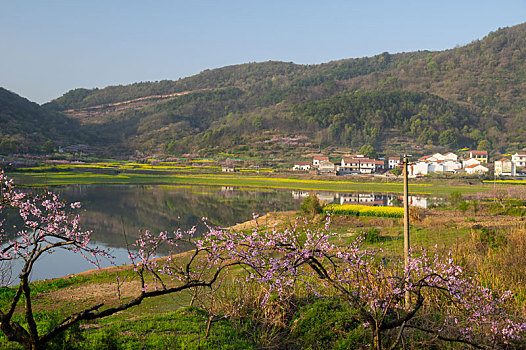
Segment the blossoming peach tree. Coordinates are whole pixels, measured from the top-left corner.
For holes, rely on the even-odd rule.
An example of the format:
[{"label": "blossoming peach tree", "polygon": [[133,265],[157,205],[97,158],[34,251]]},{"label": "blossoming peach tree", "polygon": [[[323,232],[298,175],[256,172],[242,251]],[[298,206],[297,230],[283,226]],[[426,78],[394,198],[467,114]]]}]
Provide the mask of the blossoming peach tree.
[{"label": "blossoming peach tree", "polygon": [[[491,348],[505,346],[520,341],[521,333],[526,330],[526,323],[513,321],[506,308],[510,293],[499,295],[482,286],[455,263],[451,253],[442,258],[437,254],[430,254],[422,249],[412,251],[408,267],[404,269],[393,263],[386,264],[381,251],[361,248],[362,238],[345,245],[335,233],[330,232],[328,220],[324,228],[310,229],[308,225],[301,226],[297,224],[290,229],[282,230],[256,228],[251,232],[232,232],[210,229],[200,244],[214,247],[213,252],[222,257],[227,255],[244,266],[247,271],[246,280],[255,280],[265,285],[270,295],[282,296],[298,284],[311,288],[320,296],[336,292],[347,300],[355,311],[354,317],[370,329],[374,348],[381,349],[383,345],[394,349],[403,339],[405,333],[410,330],[429,335],[431,339],[460,343],[477,348]],[[411,296],[409,305],[404,302],[406,290]],[[390,337],[381,338],[386,332],[390,332]]]},{"label": "blossoming peach tree", "polygon": [[[140,283],[140,288],[131,300],[110,306],[100,303],[69,315],[48,331],[41,335],[34,316],[30,276],[42,256],[58,249],[66,249],[81,255],[96,266],[100,266],[100,259],[106,257],[111,258],[109,252],[90,245],[91,232],[82,230],[79,224],[79,216],[74,211],[80,208],[80,203],[65,204],[54,193],[31,194],[18,190],[11,181],[0,171],[0,228],[1,232],[0,263],[11,272],[19,266],[18,277],[18,285],[8,277],[9,273],[3,273],[2,287],[16,289],[14,295],[7,305],[0,306],[0,328],[9,341],[17,342],[28,349],[39,349],[59,334],[78,322],[84,320],[92,320],[108,316],[141,303],[144,299],[185,290],[212,286],[217,280],[220,274],[229,264],[225,259],[219,259],[215,252],[212,259],[206,257],[210,252],[210,248],[204,245],[196,246],[193,242],[194,229],[188,232],[177,231],[169,235],[165,232],[155,235],[145,230],[134,245],[135,250],[130,250],[130,259]],[[162,243],[174,251],[181,242],[185,242],[188,252],[185,259],[176,263],[169,257],[163,260],[156,260],[156,251]],[[23,303],[23,324],[12,319],[20,303]],[[157,287],[148,288],[148,283],[151,283]],[[9,287],[10,283],[16,287]],[[6,218],[10,219],[6,224]]]}]

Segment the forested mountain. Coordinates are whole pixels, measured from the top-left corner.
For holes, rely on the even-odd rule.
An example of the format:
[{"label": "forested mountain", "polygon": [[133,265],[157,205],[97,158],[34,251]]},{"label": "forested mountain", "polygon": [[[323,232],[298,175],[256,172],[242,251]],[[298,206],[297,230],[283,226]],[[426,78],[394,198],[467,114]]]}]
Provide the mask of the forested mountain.
[{"label": "forested mountain", "polygon": [[327,81],[340,80],[345,80],[370,73],[389,70],[404,62],[408,62],[412,59],[425,57],[426,52],[417,52],[392,55],[385,53],[369,58],[349,59],[317,65],[300,65],[292,63],[278,62],[249,63],[210,70],[206,70],[197,75],[176,81],[144,82],[123,86],[110,86],[103,89],[78,89],[72,90],[61,97],[45,105],[45,107],[57,110],[65,110],[75,108],[81,108],[129,100],[155,95],[229,87],[237,87],[243,89],[254,89],[258,92],[283,88],[317,86]]},{"label": "forested mountain", "polygon": [[[502,152],[526,147],[526,23],[509,28],[501,29],[465,46],[438,52],[424,51],[394,54],[385,53],[371,57],[336,61],[317,65],[300,65],[282,62],[249,63],[204,71],[197,75],[175,81],[146,82],[100,89],[75,89],[43,106],[48,115],[64,114],[71,123],[70,128],[79,125],[77,140],[85,139],[96,152],[108,155],[167,153],[177,155],[188,153],[211,155],[223,152],[254,156],[298,155],[326,148],[350,148],[355,150],[365,144],[370,144],[384,152],[417,148],[424,152],[430,149],[465,147],[480,147]],[[51,138],[60,135],[42,131],[42,135]]]}]

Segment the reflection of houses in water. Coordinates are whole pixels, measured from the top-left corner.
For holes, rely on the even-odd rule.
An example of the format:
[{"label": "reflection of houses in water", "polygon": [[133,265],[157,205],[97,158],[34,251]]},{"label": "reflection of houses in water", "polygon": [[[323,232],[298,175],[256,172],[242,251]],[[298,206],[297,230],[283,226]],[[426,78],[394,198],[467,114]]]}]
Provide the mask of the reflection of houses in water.
[{"label": "reflection of houses in water", "polygon": [[301,191],[292,191],[292,195],[294,199],[299,200],[299,199],[303,199],[309,196],[309,192]]},{"label": "reflection of houses in water", "polygon": [[[324,204],[337,203],[342,204],[354,204],[376,206],[399,206],[403,204],[403,196],[396,194],[385,194],[363,193],[347,192],[343,193],[333,192],[324,192],[326,191],[316,193],[317,198]],[[433,203],[439,202],[441,198],[429,198],[418,196],[409,196],[409,205],[426,209]],[[294,199],[299,200],[303,199],[309,196],[310,192],[298,191],[292,191],[292,195]]]},{"label": "reflection of houses in water", "polygon": [[425,197],[413,196],[409,196],[408,200],[409,204],[409,206],[413,206],[423,208],[425,209],[428,208],[429,204],[429,199]]},{"label": "reflection of houses in water", "polygon": [[370,194],[354,193],[343,193],[339,194],[340,204],[357,204],[364,205],[379,206],[386,205],[385,196],[381,195]]},{"label": "reflection of houses in water", "polygon": [[222,186],[221,189],[221,193],[223,198],[227,199],[228,198],[234,198],[239,195],[238,194],[235,190],[234,192],[234,186]]},{"label": "reflection of houses in water", "polygon": [[[433,203],[441,201],[441,199],[439,198],[430,198],[418,196],[409,196],[408,198],[409,206],[419,207],[425,209],[429,208],[429,206]],[[402,195],[394,197],[389,201],[388,200],[388,205],[392,205],[393,199],[394,201],[396,197],[398,203],[403,204],[403,196]]]},{"label": "reflection of houses in water", "polygon": [[320,192],[322,193],[317,193],[316,196],[318,197],[319,201],[325,204],[333,203],[335,200],[338,194],[327,192]]}]

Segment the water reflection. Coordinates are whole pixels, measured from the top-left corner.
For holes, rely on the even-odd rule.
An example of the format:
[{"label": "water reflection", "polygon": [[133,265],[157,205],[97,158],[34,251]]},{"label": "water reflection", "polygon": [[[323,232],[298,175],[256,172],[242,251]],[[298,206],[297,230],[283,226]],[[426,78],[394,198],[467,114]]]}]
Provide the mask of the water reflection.
[{"label": "water reflection", "polygon": [[198,232],[203,232],[206,228],[202,223],[202,218],[206,218],[210,226],[225,227],[252,219],[253,213],[263,214],[270,211],[293,210],[299,208],[298,201],[285,192],[277,191],[236,189],[232,187],[220,187],[190,186],[186,187],[164,186],[98,185],[74,185],[54,189],[67,201],[80,201],[85,211],[81,216],[81,222],[84,228],[93,230],[93,240],[111,247],[125,247],[124,232],[130,241],[134,241],[142,230],[148,229],[154,232],[179,230],[188,230],[197,224]]},{"label": "water reflection", "polygon": [[[302,200],[311,193],[315,193],[323,203],[378,205],[402,205],[402,197],[398,194],[354,193],[321,191],[317,192],[258,189],[248,189],[229,186],[175,186],[153,185],[71,185],[62,187],[55,187],[50,190],[59,193],[64,200],[73,202],[80,201],[83,205],[83,212],[81,216],[82,227],[93,231],[92,239],[93,245],[112,248],[117,258],[113,263],[120,265],[127,262],[127,242],[134,242],[142,230],[148,229],[154,232],[179,230],[187,230],[197,224],[197,233],[207,230],[202,221],[203,217],[207,218],[208,225],[219,227],[228,227],[251,219],[254,213],[262,215],[272,211],[298,210]],[[92,268],[77,255],[58,251],[44,258],[33,275],[33,279],[57,277],[79,272]],[[415,196],[410,196],[410,204],[426,208],[437,199]],[[165,255],[168,251],[161,251]],[[182,246],[181,250],[188,249]]]},{"label": "water reflection", "polygon": [[[378,194],[374,193],[340,192],[330,192],[325,191],[321,192],[314,192],[318,199],[325,204],[353,204],[377,206],[403,206],[403,196],[399,194]],[[419,196],[409,196],[408,200],[410,206],[414,206],[426,209],[433,205],[443,202],[443,198]],[[304,191],[291,191],[293,198],[297,200],[302,200],[309,196],[312,192]]]}]

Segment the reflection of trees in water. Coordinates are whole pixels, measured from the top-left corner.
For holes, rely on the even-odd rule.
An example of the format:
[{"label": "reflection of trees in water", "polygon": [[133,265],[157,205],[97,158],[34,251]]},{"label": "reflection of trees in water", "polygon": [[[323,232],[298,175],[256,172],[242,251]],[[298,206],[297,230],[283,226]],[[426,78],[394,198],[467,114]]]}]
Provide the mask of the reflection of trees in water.
[{"label": "reflection of trees in water", "polygon": [[179,228],[186,230],[197,224],[198,232],[203,232],[205,228],[201,221],[202,217],[207,217],[209,225],[225,227],[248,220],[252,217],[252,213],[263,214],[270,211],[281,210],[291,210],[299,207],[298,201],[294,200],[288,192],[274,191],[259,191],[255,190],[245,191],[222,191],[217,187],[204,187],[170,188],[160,186],[106,185],[74,185],[55,189],[67,201],[81,201],[86,212],[82,214],[82,223],[83,227],[94,231],[93,240],[115,247],[123,247],[125,243],[123,234],[125,230],[130,242],[135,241],[140,230],[148,229],[154,232],[166,230],[173,231]]}]

